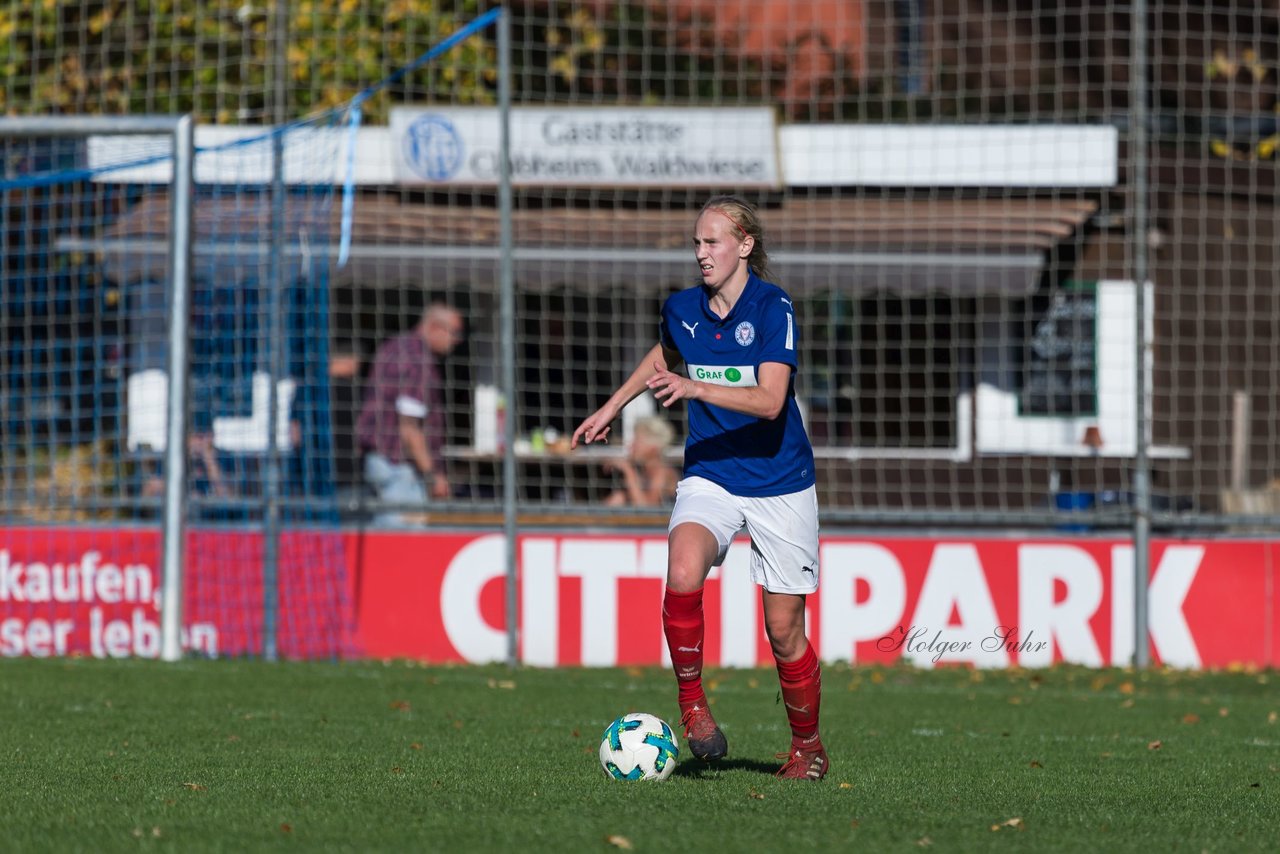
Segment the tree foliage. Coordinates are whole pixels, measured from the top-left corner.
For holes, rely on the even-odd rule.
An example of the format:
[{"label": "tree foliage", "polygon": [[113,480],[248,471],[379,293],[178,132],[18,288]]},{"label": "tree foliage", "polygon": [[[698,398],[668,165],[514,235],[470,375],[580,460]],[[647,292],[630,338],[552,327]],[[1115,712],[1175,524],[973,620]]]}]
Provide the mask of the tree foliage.
[{"label": "tree foliage", "polygon": [[[483,11],[479,0],[294,0],[288,3],[288,38],[283,50],[274,37],[273,0],[122,0],[118,2],[59,3],[54,0],[26,0],[0,8],[0,65],[5,81],[0,90],[0,110],[8,114],[171,114],[190,112],[203,122],[250,123],[271,120],[274,75],[284,73],[288,115],[292,119],[338,105],[403,67]],[[371,99],[366,108],[371,121],[383,121],[390,102],[445,100],[455,103],[485,103],[493,101],[496,60],[492,33],[481,33],[397,83],[386,96]]]}]

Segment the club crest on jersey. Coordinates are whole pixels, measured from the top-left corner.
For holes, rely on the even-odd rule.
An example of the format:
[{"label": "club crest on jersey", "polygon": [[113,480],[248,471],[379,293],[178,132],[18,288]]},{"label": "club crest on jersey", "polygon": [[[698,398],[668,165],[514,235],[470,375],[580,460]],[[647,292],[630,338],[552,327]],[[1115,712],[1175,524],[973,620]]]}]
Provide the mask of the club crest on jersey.
[{"label": "club crest on jersey", "polygon": [[755,330],[753,324],[748,321],[742,321],[735,329],[734,335],[737,342],[743,347],[750,345],[755,339]]}]

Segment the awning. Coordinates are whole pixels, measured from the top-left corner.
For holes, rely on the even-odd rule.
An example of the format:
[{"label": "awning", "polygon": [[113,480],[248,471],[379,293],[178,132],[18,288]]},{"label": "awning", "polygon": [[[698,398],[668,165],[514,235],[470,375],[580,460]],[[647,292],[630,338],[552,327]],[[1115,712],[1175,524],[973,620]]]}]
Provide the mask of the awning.
[{"label": "awning", "polygon": [[[772,267],[777,280],[793,291],[831,287],[910,294],[1023,295],[1035,289],[1051,249],[1077,234],[1098,206],[1089,199],[863,199],[790,200],[763,212]],[[518,210],[513,216],[516,283],[524,289],[578,283],[597,289],[677,286],[698,280],[690,242],[693,211],[552,208]],[[333,281],[393,285],[429,281],[433,287],[497,288],[499,221],[496,209],[420,204],[384,197],[360,197],[355,203],[349,263],[333,275]],[[264,264],[271,253],[268,203],[231,198],[199,200],[195,214],[197,271],[209,263],[244,265]],[[119,281],[164,275],[168,205],[165,194],[147,196],[96,240],[63,239],[62,248],[100,251],[110,277]],[[286,252],[295,256],[337,253],[337,204],[316,227],[307,226],[309,201],[291,199],[286,212]]]}]

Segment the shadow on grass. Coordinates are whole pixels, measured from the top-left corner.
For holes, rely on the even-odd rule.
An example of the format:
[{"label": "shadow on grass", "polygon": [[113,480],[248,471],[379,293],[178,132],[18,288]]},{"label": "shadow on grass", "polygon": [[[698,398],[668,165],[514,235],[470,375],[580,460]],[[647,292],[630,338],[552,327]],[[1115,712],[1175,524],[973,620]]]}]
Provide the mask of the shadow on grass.
[{"label": "shadow on grass", "polygon": [[675,776],[701,777],[713,774],[731,771],[744,771],[774,776],[781,765],[781,761],[764,762],[752,759],[740,759],[728,758],[712,761],[704,761],[694,758],[679,763],[674,772]]}]

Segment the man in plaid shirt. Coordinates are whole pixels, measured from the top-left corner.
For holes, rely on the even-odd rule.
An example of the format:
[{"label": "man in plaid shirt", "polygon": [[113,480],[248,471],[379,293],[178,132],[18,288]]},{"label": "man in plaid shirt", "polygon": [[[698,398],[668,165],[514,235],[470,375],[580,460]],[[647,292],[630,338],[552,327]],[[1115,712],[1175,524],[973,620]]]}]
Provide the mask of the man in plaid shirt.
[{"label": "man in plaid shirt", "polygon": [[432,303],[414,328],[387,341],[376,354],[365,399],[357,424],[357,439],[364,453],[364,478],[384,501],[424,504],[429,490],[432,497],[443,500],[451,495],[441,450],[444,443],[445,423],[439,360],[450,353],[464,337],[464,324],[459,312],[446,304]]}]

